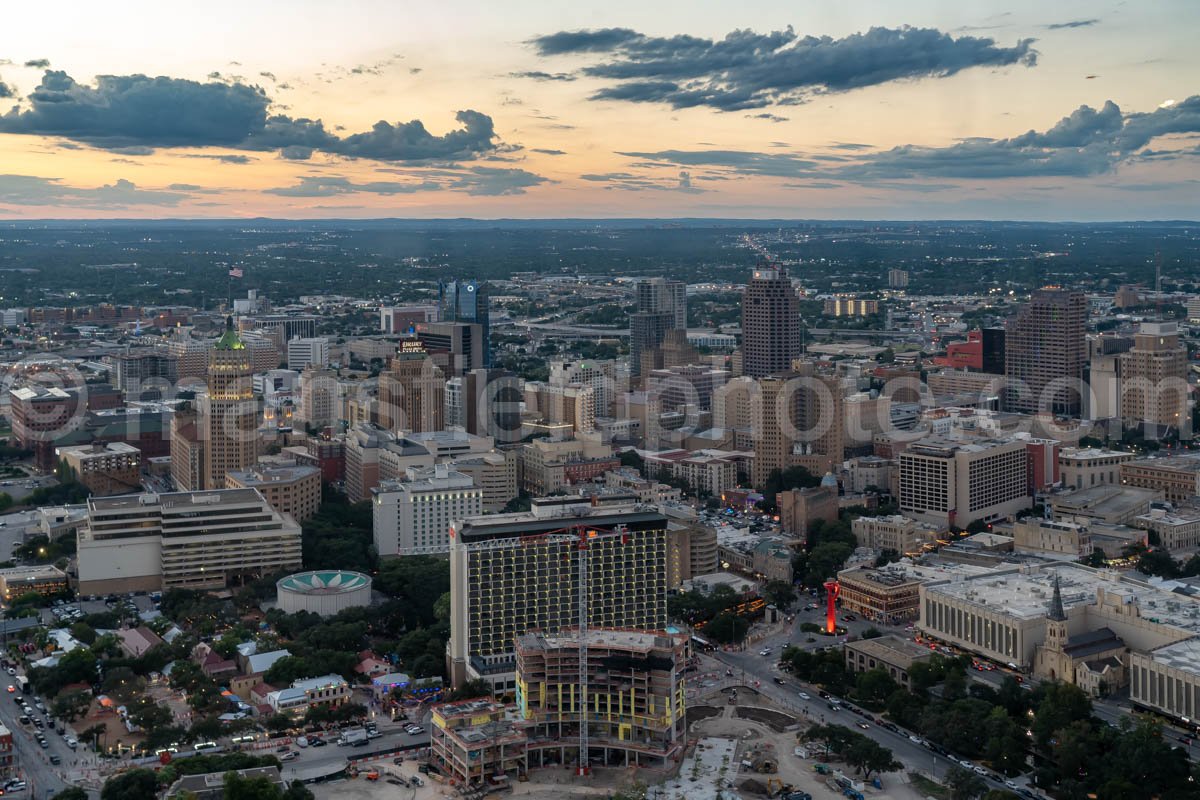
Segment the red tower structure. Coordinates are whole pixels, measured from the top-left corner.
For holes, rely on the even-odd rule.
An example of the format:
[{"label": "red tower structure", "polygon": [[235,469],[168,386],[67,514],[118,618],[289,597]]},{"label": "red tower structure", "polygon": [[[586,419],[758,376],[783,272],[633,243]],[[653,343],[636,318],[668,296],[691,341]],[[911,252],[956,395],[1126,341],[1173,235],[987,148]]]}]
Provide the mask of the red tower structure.
[{"label": "red tower structure", "polygon": [[826,628],[826,632],[831,635],[836,633],[836,601],[840,591],[840,587],[836,580],[829,580],[824,583],[827,599]]}]

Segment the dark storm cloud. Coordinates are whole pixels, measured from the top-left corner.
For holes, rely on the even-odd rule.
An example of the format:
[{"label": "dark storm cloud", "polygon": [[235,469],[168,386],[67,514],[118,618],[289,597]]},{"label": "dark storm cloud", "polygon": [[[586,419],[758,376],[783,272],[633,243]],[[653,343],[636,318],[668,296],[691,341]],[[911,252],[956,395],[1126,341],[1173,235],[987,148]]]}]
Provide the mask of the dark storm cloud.
[{"label": "dark storm cloud", "polygon": [[1099,23],[1100,19],[1093,18],[1089,19],[1077,20],[1063,23],[1050,24],[1044,27],[1050,30],[1070,29],[1088,27]]},{"label": "dark storm cloud", "polygon": [[488,115],[472,110],[459,111],[455,117],[462,127],[439,136],[431,134],[419,120],[394,123],[380,120],[370,131],[344,136],[329,132],[321,121],[269,113],[272,101],[261,88],[237,82],[202,82],[164,77],[98,75],[95,86],[79,84],[64,71],[48,70],[25,104],[0,116],[0,133],[57,136],[105,149],[172,147],[221,147],[244,150],[286,150],[285,157],[295,158],[307,148],[347,157],[391,161],[467,159],[496,149],[494,123]]},{"label": "dark storm cloud", "polygon": [[592,99],[664,103],[676,108],[703,106],[729,111],[803,102],[813,94],[845,91],[907,79],[948,76],[969,68],[1036,64],[1032,39],[1019,40],[1013,47],[999,47],[991,37],[953,36],[933,28],[874,28],[842,38],[799,36],[790,28],[763,34],[747,30],[732,31],[721,41],[690,36],[652,37],[625,28],[559,32],[530,41],[539,55],[602,54],[609,60],[583,67],[581,74],[613,82],[593,94]]},{"label": "dark storm cloud", "polygon": [[15,97],[15,90],[8,84],[3,81],[0,81],[0,99]]},{"label": "dark storm cloud", "polygon": [[625,28],[609,28],[605,29],[569,31],[538,37],[531,40],[540,55],[547,56],[573,53],[594,52],[609,52],[629,43],[639,41],[646,38],[635,31]]},{"label": "dark storm cloud", "polygon": [[119,179],[112,184],[93,188],[75,187],[63,184],[60,179],[25,175],[0,174],[0,204],[27,206],[54,205],[96,208],[113,208],[133,206],[176,206],[189,196],[183,192],[140,189],[129,180]]},{"label": "dark storm cloud", "polygon": [[24,62],[24,67],[39,69],[45,69],[49,67],[51,62],[47,59],[34,59]]},{"label": "dark storm cloud", "polygon": [[553,81],[568,82],[576,80],[576,76],[566,73],[552,73],[541,71],[523,71],[510,73],[510,77],[519,78],[524,78],[542,81]]},{"label": "dark storm cloud", "polygon": [[533,148],[531,152],[554,156],[565,155],[566,151],[556,149],[538,148]]}]

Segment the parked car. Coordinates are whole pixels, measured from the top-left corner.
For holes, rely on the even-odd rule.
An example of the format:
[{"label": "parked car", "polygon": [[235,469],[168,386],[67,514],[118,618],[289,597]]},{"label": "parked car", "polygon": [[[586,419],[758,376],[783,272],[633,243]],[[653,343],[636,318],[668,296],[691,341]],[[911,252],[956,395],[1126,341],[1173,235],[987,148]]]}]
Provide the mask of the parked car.
[{"label": "parked car", "polygon": [[281,755],[280,758],[281,761],[285,762],[297,759],[300,755],[299,751],[289,750]]}]

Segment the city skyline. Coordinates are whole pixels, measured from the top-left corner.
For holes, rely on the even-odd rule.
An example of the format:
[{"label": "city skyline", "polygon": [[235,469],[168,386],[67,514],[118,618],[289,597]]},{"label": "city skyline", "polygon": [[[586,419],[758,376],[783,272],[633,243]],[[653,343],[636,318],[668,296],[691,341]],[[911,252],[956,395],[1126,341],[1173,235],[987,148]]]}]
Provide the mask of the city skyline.
[{"label": "city skyline", "polygon": [[1197,198],[1200,97],[1188,80],[1198,64],[1188,39],[1199,12],[1189,4],[1164,2],[1137,8],[1079,3],[953,8],[930,2],[805,8],[767,2],[749,7],[611,4],[603,10],[531,4],[402,10],[383,3],[354,2],[331,14],[314,2],[244,7],[218,1],[198,20],[143,2],[79,8],[58,26],[39,25],[39,9],[26,3],[9,10],[22,39],[0,55],[0,96],[11,108],[0,116],[0,217],[10,219],[93,217],[345,218],[364,217],[622,217],[1115,219],[1188,218]]}]

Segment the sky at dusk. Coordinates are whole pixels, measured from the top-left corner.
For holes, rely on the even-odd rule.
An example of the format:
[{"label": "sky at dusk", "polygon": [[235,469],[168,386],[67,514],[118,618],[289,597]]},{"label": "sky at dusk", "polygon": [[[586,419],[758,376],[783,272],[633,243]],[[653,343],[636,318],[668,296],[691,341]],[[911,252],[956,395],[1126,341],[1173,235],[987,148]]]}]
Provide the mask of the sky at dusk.
[{"label": "sky at dusk", "polygon": [[6,5],[0,44],[0,218],[93,217],[778,217],[785,218],[1196,219],[1200,190],[1200,4],[1193,2],[796,2],[414,3],[376,0],[171,3],[70,1],[52,6],[20,0]]}]

